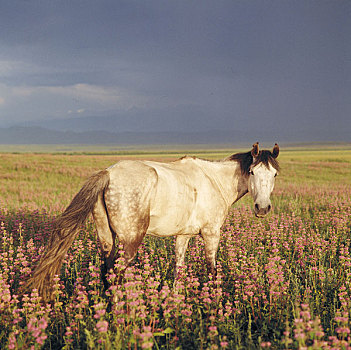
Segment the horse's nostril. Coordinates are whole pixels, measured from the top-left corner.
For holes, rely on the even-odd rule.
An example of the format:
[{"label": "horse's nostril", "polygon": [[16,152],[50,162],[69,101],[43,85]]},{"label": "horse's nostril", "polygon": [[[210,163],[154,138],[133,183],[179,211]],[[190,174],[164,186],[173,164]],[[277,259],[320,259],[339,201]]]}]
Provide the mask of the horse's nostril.
[{"label": "horse's nostril", "polygon": [[272,210],[271,209],[271,205],[268,205],[268,211]]},{"label": "horse's nostril", "polygon": [[256,202],[255,207],[255,208],[258,212],[259,210],[260,209],[258,204]]}]

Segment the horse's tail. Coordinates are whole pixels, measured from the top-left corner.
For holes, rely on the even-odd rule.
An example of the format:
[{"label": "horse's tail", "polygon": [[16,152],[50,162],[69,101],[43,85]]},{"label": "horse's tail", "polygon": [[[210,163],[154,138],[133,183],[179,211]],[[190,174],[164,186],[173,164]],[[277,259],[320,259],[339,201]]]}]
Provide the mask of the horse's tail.
[{"label": "horse's tail", "polygon": [[32,276],[26,283],[25,289],[32,288],[36,288],[40,296],[45,300],[49,299],[51,295],[51,289],[53,278],[60,270],[64,258],[68,250],[72,244],[80,227],[86,220],[88,216],[93,210],[94,206],[98,199],[98,196],[109,186],[109,173],[106,169],[91,176],[76,195],[60,217],[56,219],[54,223],[54,228],[47,248],[38,265],[34,271]]}]

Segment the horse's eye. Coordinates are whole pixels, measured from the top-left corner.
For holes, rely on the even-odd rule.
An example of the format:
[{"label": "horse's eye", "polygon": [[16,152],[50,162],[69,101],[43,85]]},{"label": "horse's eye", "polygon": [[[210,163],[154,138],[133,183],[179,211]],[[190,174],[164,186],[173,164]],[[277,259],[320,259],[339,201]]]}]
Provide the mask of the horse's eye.
[{"label": "horse's eye", "polygon": [[275,173],[274,177],[277,177],[278,173]]},{"label": "horse's eye", "polygon": [[251,170],[249,171],[250,175],[254,175],[254,172]]}]

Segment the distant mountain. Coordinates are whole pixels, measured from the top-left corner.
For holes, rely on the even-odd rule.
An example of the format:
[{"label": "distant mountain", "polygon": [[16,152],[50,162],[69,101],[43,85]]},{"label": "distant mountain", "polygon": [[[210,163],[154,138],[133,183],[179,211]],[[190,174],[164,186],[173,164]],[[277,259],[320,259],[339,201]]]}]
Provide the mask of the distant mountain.
[{"label": "distant mountain", "polygon": [[[56,119],[34,120],[21,123],[17,125],[9,124],[5,126],[23,126],[28,127],[32,126],[41,127],[54,130],[83,132],[88,131],[105,131],[117,133],[126,132],[162,132],[166,131],[177,132],[186,132],[189,130],[204,131],[213,129],[213,118],[208,111],[206,115],[203,111],[194,108],[178,106],[167,110],[163,109],[155,109],[146,113],[142,110],[135,108],[125,111],[120,111],[115,113],[104,112],[104,114],[97,116],[79,116]],[[218,129],[226,129],[227,123],[221,124],[219,117],[217,120]]]},{"label": "distant mountain", "polygon": [[256,141],[273,143],[306,142],[350,142],[350,135],[349,128],[343,128],[336,125],[331,129],[326,129],[324,124],[302,125],[296,125],[296,129],[282,123],[268,127],[259,122],[249,127],[244,121],[232,123],[225,122],[226,118],[219,117],[215,120],[205,117],[194,107],[191,117],[178,109],[170,109],[165,119],[166,111],[158,110],[153,111],[152,115],[142,115],[141,111],[136,109],[112,116],[107,114],[99,116],[82,117],[28,121],[17,125],[8,123],[5,128],[0,129],[0,144],[127,144],[213,144],[249,144]]},{"label": "distant mountain", "polygon": [[82,132],[53,130],[40,127],[21,127],[0,128],[0,144],[223,144],[227,143],[231,144],[235,143],[248,142],[243,137],[242,133],[235,133],[231,131],[184,132],[123,132],[119,133],[103,131],[88,131]]}]

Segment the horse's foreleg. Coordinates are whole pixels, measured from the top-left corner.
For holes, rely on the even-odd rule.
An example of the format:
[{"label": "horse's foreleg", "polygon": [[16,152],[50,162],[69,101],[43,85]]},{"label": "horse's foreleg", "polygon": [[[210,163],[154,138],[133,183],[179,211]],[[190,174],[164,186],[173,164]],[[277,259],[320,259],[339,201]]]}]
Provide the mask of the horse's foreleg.
[{"label": "horse's foreleg", "polygon": [[191,237],[192,236],[184,235],[178,235],[176,238],[176,245],[175,249],[176,257],[176,265],[174,273],[174,277],[176,281],[179,276],[179,270],[183,267],[184,267],[185,256],[189,241]]},{"label": "horse's foreleg", "polygon": [[216,256],[218,248],[220,237],[220,232],[212,231],[209,232],[205,230],[201,231],[201,235],[203,238],[205,247],[205,251],[207,267],[209,273],[211,273],[213,277],[215,277],[217,272],[216,265]]}]

